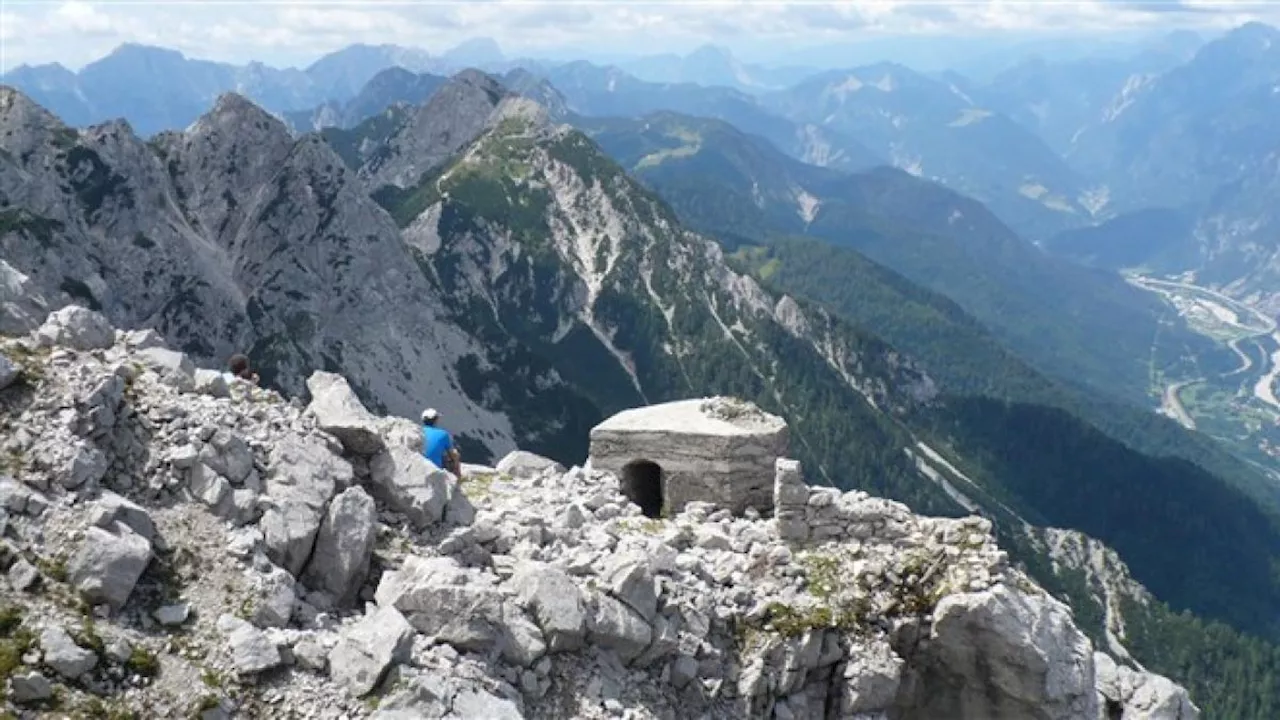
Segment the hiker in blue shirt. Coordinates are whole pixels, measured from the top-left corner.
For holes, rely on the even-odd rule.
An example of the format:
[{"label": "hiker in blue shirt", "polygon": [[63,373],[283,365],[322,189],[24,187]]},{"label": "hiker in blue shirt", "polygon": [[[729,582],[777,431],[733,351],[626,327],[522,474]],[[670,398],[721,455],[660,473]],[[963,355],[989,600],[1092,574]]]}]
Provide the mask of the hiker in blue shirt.
[{"label": "hiker in blue shirt", "polygon": [[437,467],[448,470],[453,473],[456,477],[461,478],[460,455],[449,432],[435,426],[441,414],[433,408],[429,408],[423,411],[421,418],[423,425],[423,455]]}]

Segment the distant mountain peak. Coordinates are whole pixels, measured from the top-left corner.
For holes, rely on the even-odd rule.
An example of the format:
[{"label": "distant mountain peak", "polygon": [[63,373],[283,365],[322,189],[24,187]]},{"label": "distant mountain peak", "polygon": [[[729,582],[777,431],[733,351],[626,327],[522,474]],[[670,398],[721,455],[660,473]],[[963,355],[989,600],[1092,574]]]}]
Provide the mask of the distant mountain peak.
[{"label": "distant mountain peak", "polygon": [[125,42],[115,47],[104,59],[111,58],[134,57],[180,60],[187,59],[181,51],[165,47],[133,42]]},{"label": "distant mountain peak", "polygon": [[728,47],[711,43],[707,43],[696,48],[686,56],[690,59],[697,59],[712,58],[729,60],[733,58],[733,54]]},{"label": "distant mountain peak", "polygon": [[1256,51],[1264,51],[1272,49],[1280,44],[1280,30],[1264,23],[1253,21],[1240,26],[1230,31],[1217,40],[1204,45],[1206,49],[1228,46],[1238,50]]},{"label": "distant mountain peak", "polygon": [[486,37],[468,39],[445,52],[442,56],[448,61],[460,65],[478,65],[493,62],[499,62],[506,59],[499,45],[494,39]]}]

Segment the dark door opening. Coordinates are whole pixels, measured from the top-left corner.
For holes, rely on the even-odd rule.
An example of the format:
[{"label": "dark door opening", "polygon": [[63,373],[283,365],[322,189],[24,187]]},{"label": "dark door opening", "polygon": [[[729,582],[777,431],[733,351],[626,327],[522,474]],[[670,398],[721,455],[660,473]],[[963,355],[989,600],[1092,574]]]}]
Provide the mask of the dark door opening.
[{"label": "dark door opening", "polygon": [[622,469],[621,477],[623,494],[639,506],[646,517],[653,518],[661,518],[664,502],[662,480],[663,471],[658,464],[645,460],[638,460],[627,464]]}]

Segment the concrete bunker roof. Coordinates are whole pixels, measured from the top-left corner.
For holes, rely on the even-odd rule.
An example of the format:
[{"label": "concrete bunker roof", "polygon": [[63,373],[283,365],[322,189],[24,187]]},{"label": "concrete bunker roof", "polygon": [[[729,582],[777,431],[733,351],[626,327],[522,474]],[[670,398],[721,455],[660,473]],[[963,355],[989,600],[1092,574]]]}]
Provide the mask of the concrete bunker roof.
[{"label": "concrete bunker roof", "polygon": [[787,426],[783,419],[765,412],[751,403],[729,397],[711,397],[690,399],[625,410],[602,422],[594,430],[609,432],[652,432],[726,436],[755,434],[775,432]]}]

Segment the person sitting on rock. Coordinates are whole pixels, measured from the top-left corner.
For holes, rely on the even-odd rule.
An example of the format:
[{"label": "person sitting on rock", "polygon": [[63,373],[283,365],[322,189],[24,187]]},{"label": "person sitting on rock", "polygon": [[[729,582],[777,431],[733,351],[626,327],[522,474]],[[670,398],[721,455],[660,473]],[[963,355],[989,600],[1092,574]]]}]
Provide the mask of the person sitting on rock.
[{"label": "person sitting on rock", "polygon": [[229,363],[229,368],[231,373],[234,377],[251,383],[255,385],[259,383],[259,378],[258,374],[252,371],[247,356],[237,353],[230,358]]},{"label": "person sitting on rock", "polygon": [[460,455],[450,433],[443,429],[436,426],[440,416],[439,412],[433,408],[428,408],[422,413],[423,433],[423,455],[437,467],[451,471],[456,477],[461,478],[461,470]]}]

